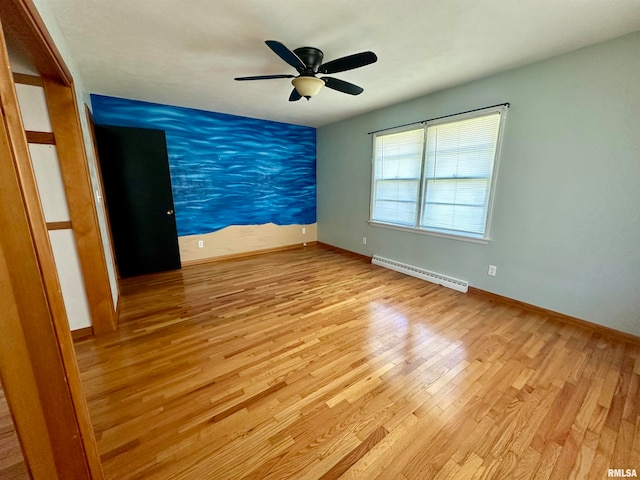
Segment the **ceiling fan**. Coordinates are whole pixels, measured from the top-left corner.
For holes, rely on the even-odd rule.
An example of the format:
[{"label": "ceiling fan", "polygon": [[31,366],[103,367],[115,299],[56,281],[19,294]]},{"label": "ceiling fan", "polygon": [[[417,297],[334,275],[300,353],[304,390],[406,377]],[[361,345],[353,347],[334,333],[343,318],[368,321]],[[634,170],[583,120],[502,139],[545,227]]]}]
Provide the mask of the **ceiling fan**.
[{"label": "ceiling fan", "polygon": [[294,88],[290,94],[289,101],[296,101],[304,97],[308,100],[317,94],[323,86],[351,95],[358,95],[363,92],[362,88],[351,83],[332,77],[316,77],[317,74],[332,74],[357,68],[377,62],[377,57],[371,50],[354,54],[323,63],[323,53],[320,49],[312,47],[303,47],[297,48],[292,51],[280,42],[273,40],[266,40],[266,45],[282,59],[297,70],[299,75],[284,74],[241,77],[234,78],[239,81],[291,78]]}]

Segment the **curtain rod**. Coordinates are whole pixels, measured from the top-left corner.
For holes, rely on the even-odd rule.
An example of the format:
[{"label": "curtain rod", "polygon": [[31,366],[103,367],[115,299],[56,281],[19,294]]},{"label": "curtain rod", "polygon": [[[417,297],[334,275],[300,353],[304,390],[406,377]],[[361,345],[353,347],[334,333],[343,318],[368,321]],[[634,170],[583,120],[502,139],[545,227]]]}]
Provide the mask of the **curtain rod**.
[{"label": "curtain rod", "polygon": [[501,106],[511,107],[509,102],[504,102],[506,103],[502,103],[480,108],[469,110],[462,112],[436,117],[420,121],[413,122],[401,125],[390,127],[385,128],[370,132],[368,132],[369,135],[377,133],[388,130],[390,130],[416,124],[428,122],[445,118],[465,114],[496,107]]}]

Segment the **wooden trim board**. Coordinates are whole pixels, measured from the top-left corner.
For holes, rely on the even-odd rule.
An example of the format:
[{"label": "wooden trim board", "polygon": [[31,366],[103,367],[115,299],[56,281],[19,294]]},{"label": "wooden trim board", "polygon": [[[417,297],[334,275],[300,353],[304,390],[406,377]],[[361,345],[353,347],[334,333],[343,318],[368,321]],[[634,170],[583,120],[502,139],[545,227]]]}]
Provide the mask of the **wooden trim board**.
[{"label": "wooden trim board", "polygon": [[55,145],[56,143],[54,134],[51,132],[43,132],[29,131],[25,131],[27,142],[31,144],[40,144]]},{"label": "wooden trim board", "polygon": [[[32,240],[29,235],[29,227],[20,192],[20,186],[12,159],[13,155],[4,113],[0,122],[0,167],[3,173],[0,177],[0,188],[3,193],[3,200],[0,204],[0,221],[6,225],[11,225],[11,229],[4,229],[0,237],[0,307],[3,313],[0,317],[0,369],[7,402],[10,407],[27,466],[34,478],[57,478],[56,463],[42,403],[39,398],[39,384],[23,325],[26,305],[23,296],[33,296],[32,308],[48,317],[49,311],[42,312],[42,303],[38,301],[43,297],[42,285],[38,285],[39,276],[34,276],[35,251],[26,248],[27,241],[30,248]],[[4,110],[6,91],[0,78],[0,99]],[[21,263],[19,270],[15,263],[18,258]],[[0,65],[5,63],[0,57]],[[14,272],[21,272],[20,277]],[[15,113],[15,107],[10,113]]]},{"label": "wooden trim board", "polygon": [[45,92],[53,130],[56,137],[57,151],[71,219],[74,229],[74,233],[94,330],[96,334],[114,330],[116,325],[112,295],[96,210],[96,206],[90,177],[73,88],[45,78]]},{"label": "wooden trim board", "polygon": [[44,85],[42,78],[40,76],[18,73],[14,72],[13,75],[14,83],[19,84],[25,85],[38,86],[43,87]]},{"label": "wooden trim board", "polygon": [[[84,106],[85,114],[90,137],[90,147],[94,157],[96,171],[102,202],[102,208],[106,225],[106,237],[110,250],[116,279],[120,279],[120,276],[116,260],[115,249],[112,235],[112,231],[110,219],[108,212],[108,206],[104,187],[104,183],[99,154],[97,147],[97,142],[95,130],[95,122],[89,106],[85,103]],[[116,288],[117,296],[119,299],[120,293],[119,284],[116,280]],[[116,313],[115,317],[117,322],[118,315]]]},{"label": "wooden trim board", "polygon": [[48,231],[57,230],[61,230],[72,229],[72,223],[69,221],[61,221],[59,222],[47,222],[46,225]]},{"label": "wooden trim board", "polygon": [[71,331],[71,335],[73,339],[74,342],[76,342],[83,339],[94,336],[94,332],[93,327],[89,326],[89,327],[82,328],[74,330]]}]

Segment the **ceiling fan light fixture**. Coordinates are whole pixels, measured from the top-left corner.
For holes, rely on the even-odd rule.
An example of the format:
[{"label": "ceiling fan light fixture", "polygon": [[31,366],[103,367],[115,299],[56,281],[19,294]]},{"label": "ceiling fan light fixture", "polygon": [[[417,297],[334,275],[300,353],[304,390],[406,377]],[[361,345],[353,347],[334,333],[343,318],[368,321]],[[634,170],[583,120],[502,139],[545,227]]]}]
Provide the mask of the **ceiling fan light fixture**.
[{"label": "ceiling fan light fixture", "polygon": [[321,89],[325,84],[325,82],[319,78],[308,76],[300,76],[292,80],[292,84],[301,96],[308,98],[312,97],[318,94]]}]

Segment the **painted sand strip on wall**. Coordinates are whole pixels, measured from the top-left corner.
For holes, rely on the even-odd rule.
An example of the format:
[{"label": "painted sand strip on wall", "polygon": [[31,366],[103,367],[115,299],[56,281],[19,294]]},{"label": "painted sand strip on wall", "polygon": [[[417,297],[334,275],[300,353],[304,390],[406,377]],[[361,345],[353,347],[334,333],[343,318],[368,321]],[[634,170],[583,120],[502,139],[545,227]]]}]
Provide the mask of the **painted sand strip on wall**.
[{"label": "painted sand strip on wall", "polygon": [[[232,226],[206,234],[185,236],[179,237],[179,245],[182,264],[191,263],[211,258],[238,255],[244,253],[266,250],[317,241],[317,231],[316,224],[280,226],[270,223],[263,225],[241,226]],[[203,241],[203,247],[199,248],[198,241]],[[302,228],[306,228],[306,233],[302,235]]]}]

